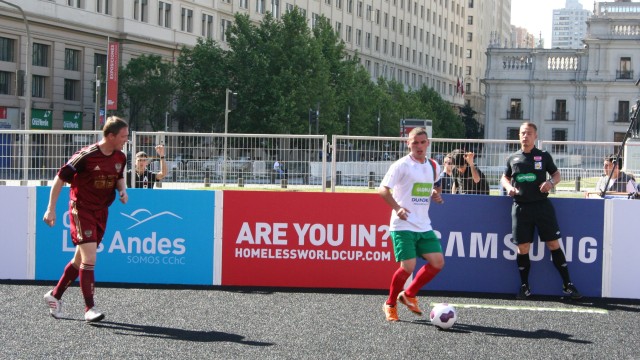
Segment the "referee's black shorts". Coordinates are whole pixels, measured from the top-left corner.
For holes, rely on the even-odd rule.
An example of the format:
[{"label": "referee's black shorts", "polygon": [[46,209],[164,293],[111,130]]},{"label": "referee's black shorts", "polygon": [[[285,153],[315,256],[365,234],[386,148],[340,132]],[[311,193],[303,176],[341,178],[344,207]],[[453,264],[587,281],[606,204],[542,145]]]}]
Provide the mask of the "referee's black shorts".
[{"label": "referee's black shorts", "polygon": [[520,203],[514,202],[512,208],[512,243],[519,244],[532,243],[534,240],[534,230],[536,227],[541,241],[545,242],[559,239],[561,236],[554,208],[549,198],[539,201],[526,203],[524,202]]}]

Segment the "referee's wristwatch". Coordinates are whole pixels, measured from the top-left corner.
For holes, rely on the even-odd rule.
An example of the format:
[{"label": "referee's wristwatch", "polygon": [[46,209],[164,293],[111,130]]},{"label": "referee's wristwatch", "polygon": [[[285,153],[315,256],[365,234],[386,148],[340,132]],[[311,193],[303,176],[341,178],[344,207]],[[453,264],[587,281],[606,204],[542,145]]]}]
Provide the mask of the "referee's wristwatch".
[{"label": "referee's wristwatch", "polygon": [[553,187],[555,187],[555,183],[552,178],[551,178],[547,180],[552,186]]}]

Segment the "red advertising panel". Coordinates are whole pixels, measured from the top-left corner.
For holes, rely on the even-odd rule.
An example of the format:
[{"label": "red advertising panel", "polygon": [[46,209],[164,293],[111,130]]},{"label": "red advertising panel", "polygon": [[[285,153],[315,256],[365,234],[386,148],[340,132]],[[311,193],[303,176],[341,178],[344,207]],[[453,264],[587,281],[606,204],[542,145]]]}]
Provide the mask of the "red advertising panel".
[{"label": "red advertising panel", "polygon": [[108,49],[107,82],[108,93],[107,94],[107,102],[106,106],[107,110],[117,110],[118,78],[119,54],[119,47],[117,42],[109,42]]},{"label": "red advertising panel", "polygon": [[0,106],[0,119],[6,119],[7,117],[7,107],[1,106]]},{"label": "red advertising panel", "polygon": [[225,191],[223,208],[222,285],[327,288],[385,289],[389,287],[391,277],[398,265],[395,261],[388,226],[391,210],[377,194],[266,192]]}]

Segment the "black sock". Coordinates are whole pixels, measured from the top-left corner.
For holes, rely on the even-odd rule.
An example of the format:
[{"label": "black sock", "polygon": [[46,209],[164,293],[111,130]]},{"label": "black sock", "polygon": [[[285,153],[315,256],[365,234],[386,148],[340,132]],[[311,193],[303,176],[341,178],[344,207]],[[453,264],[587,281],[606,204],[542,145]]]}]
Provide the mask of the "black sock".
[{"label": "black sock", "polygon": [[516,259],[521,280],[521,284],[529,286],[528,279],[531,265],[530,260],[528,252],[527,254],[518,254]]},{"label": "black sock", "polygon": [[571,282],[565,256],[561,248],[551,251],[553,263],[556,268],[562,277],[563,283],[565,287]]}]

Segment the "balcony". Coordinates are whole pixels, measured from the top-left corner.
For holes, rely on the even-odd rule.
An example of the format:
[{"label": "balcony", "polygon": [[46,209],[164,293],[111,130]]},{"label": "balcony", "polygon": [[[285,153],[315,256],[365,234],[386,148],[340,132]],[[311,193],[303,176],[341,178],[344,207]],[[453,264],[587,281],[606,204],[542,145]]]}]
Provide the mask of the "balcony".
[{"label": "balcony", "polygon": [[630,80],[634,79],[633,72],[632,70],[617,70],[616,73],[616,79],[629,80]]},{"label": "balcony", "polygon": [[619,123],[628,123],[630,118],[629,113],[625,113],[617,114],[619,113],[614,113],[614,122]]},{"label": "balcony", "polygon": [[523,113],[522,111],[514,110],[507,110],[506,119],[509,120],[523,120]]},{"label": "balcony", "polygon": [[557,121],[568,121],[569,117],[569,112],[563,111],[552,111],[552,119],[550,120]]}]

